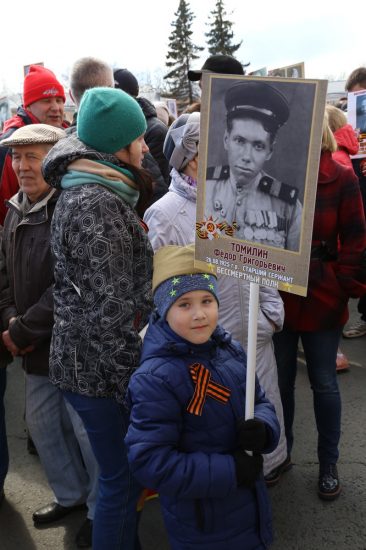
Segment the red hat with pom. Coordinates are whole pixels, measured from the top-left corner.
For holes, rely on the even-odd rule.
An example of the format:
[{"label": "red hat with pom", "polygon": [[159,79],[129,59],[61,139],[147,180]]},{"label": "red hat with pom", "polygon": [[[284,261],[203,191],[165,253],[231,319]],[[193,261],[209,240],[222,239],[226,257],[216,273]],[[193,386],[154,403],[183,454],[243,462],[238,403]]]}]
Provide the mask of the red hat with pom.
[{"label": "red hat with pom", "polygon": [[63,87],[57,79],[53,72],[39,65],[31,65],[29,71],[25,77],[23,88],[23,102],[25,107],[39,100],[52,97],[61,97],[64,103],[66,99],[64,89]]}]

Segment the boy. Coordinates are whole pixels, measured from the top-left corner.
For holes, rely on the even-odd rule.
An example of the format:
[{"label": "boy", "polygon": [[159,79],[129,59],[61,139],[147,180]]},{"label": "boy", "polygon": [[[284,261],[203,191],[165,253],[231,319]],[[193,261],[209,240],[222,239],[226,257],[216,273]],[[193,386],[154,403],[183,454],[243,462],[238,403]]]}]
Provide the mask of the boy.
[{"label": "boy", "polygon": [[245,399],[246,357],[241,345],[231,341],[231,336],[217,325],[218,305],[215,277],[194,267],[194,245],[184,247],[167,246],[158,250],[154,257],[153,287],[156,310],[152,315],[144,343],[140,367],[132,377],[129,386],[129,397],[131,409],[130,425],[126,438],[129,460],[133,474],[144,485],[157,490],[160,495],[165,522],[172,550],[209,550],[265,549],[272,540],[270,507],[262,474],[262,458],[259,453],[270,453],[279,441],[279,426],[274,410],[257,382],[255,400],[255,418],[244,422]]}]

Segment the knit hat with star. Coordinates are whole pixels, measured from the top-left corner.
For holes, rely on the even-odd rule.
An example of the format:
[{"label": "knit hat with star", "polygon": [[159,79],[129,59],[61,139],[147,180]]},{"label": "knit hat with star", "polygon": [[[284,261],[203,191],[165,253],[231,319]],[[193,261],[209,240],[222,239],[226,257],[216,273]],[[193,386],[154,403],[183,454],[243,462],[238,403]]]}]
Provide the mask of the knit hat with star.
[{"label": "knit hat with star", "polygon": [[154,303],[161,317],[165,318],[169,309],[178,298],[189,291],[202,290],[210,292],[219,303],[217,291],[217,282],[215,274],[206,271],[194,265],[194,244],[186,246],[175,246],[171,245],[160,248],[154,255],[153,289],[154,295]]}]

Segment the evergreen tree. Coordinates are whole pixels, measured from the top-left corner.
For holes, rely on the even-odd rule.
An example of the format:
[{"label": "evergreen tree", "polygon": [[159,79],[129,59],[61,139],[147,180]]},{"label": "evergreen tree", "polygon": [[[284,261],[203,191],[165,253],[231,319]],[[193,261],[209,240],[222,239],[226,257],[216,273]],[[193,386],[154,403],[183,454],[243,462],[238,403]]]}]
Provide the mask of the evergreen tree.
[{"label": "evergreen tree", "polygon": [[180,0],[177,12],[175,14],[176,20],[171,23],[173,30],[169,37],[169,41],[166,66],[171,69],[164,77],[168,82],[171,94],[181,103],[192,103],[194,99],[193,83],[188,80],[188,71],[191,67],[191,62],[199,57],[198,52],[205,48],[194,45],[191,38],[193,32],[191,29],[192,22],[195,18],[194,14],[190,11],[188,2],[184,0]]},{"label": "evergreen tree", "polygon": [[233,35],[232,27],[233,23],[226,19],[227,15],[224,6],[223,0],[217,0],[215,9],[210,14],[209,19],[211,19],[209,32],[204,34],[208,38],[207,43],[210,55],[220,54],[233,56],[234,52],[238,50],[242,43],[232,44]]}]

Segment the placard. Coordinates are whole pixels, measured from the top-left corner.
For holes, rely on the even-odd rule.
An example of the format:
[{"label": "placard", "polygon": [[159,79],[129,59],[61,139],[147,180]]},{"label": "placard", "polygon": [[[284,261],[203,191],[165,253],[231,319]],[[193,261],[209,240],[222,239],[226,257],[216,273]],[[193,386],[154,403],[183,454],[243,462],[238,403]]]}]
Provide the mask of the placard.
[{"label": "placard", "polygon": [[366,90],[360,90],[362,91],[352,92],[348,94],[347,109],[347,118],[349,123],[355,130],[359,145],[359,149],[356,155],[350,157],[353,158],[361,158],[366,157]]},{"label": "placard", "polygon": [[207,267],[221,274],[305,296],[307,292],[308,275],[324,112],[327,88],[327,81],[240,76],[203,73],[202,84],[200,148],[198,178],[196,233],[196,261],[211,264]]}]

